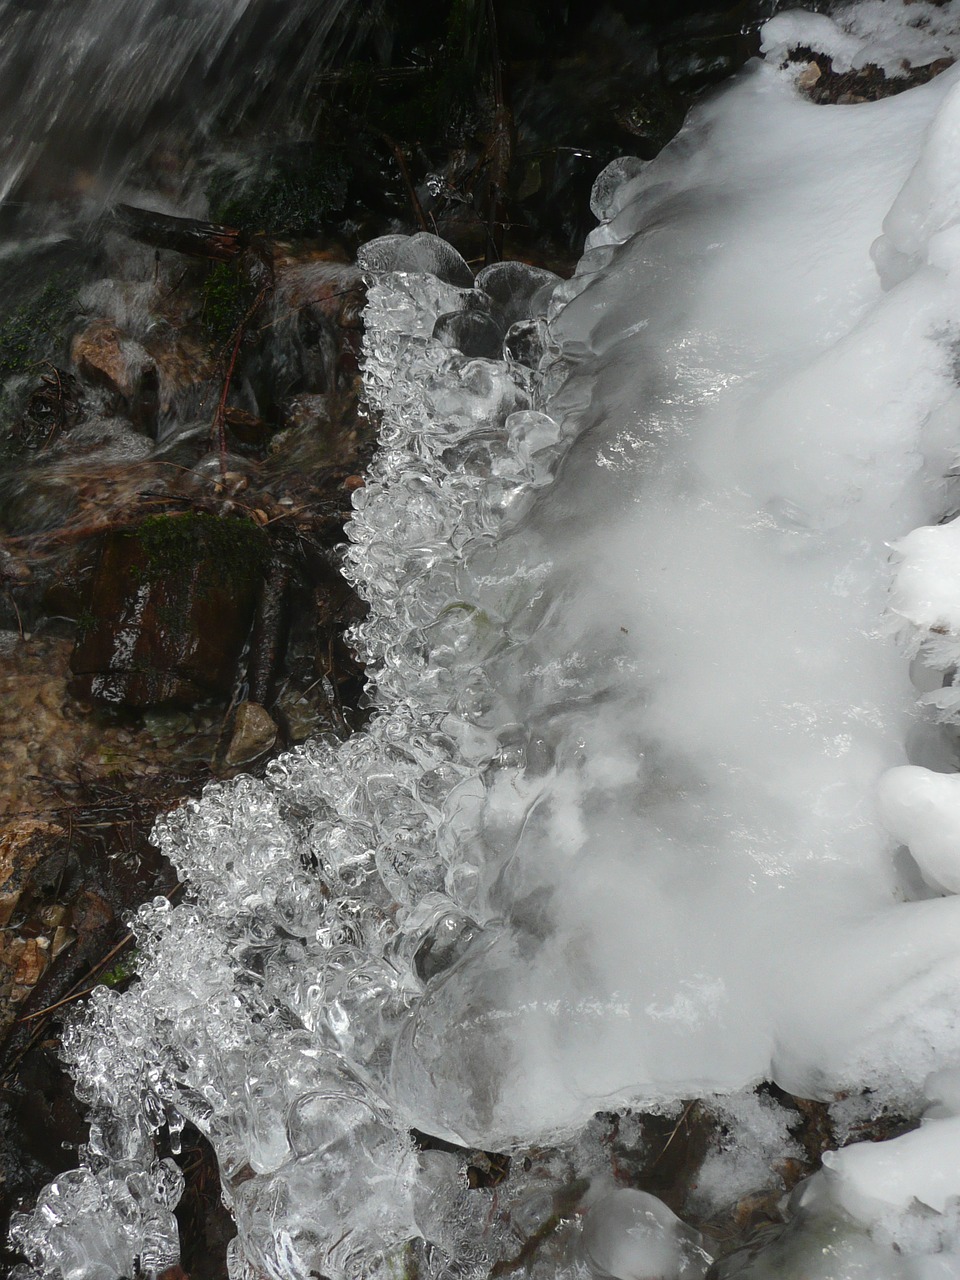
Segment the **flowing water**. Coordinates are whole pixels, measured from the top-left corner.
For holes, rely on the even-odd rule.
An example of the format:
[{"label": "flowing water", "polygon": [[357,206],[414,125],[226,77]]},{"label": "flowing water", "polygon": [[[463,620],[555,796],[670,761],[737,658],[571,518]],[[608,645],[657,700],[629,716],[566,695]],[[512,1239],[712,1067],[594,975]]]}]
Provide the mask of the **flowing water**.
[{"label": "flowing water", "polygon": [[147,148],[160,126],[186,150],[195,135],[253,112],[287,118],[296,112],[318,67],[335,57],[345,40],[358,38],[356,0],[147,0],[132,5],[122,0],[59,0],[55,4],[2,0],[0,20],[0,202],[29,182],[56,193],[73,190],[94,196]]}]

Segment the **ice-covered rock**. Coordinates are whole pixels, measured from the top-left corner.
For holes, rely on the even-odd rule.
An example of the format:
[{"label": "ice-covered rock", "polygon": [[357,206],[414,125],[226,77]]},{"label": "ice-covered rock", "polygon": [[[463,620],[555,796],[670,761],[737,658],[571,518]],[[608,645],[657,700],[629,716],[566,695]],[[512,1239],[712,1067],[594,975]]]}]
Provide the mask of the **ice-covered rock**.
[{"label": "ice-covered rock", "polygon": [[960,51],[960,26],[956,1],[910,0],[911,12],[905,14],[903,5],[896,0],[850,0],[829,7],[827,12],[810,13],[800,9],[789,9],[770,19],[762,28],[761,45],[764,55],[771,61],[782,60],[798,49],[808,49],[829,56],[836,72],[874,65],[893,75],[943,59],[953,59]]},{"label": "ice-covered rock", "polygon": [[435,235],[425,232],[409,235],[397,234],[383,236],[364,245],[358,254],[358,265],[364,270],[377,273],[397,272],[433,276],[446,283],[463,288],[471,288],[474,282],[473,273],[463,258],[452,246]]}]

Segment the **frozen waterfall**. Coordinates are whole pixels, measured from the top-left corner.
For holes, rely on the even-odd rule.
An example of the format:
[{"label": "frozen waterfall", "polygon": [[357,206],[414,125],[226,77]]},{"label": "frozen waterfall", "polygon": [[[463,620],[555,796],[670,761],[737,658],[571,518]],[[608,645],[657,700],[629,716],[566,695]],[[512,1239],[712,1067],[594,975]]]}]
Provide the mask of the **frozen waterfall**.
[{"label": "frozen waterfall", "polygon": [[[473,275],[458,254],[430,236],[386,237],[367,246],[366,397],[381,417],[381,451],[357,500],[346,560],[371,613],[354,636],[369,669],[376,712],[367,730],[343,742],[323,738],[272,763],[266,779],[220,786],[160,823],[159,839],[191,887],[183,906],[159,901],[139,914],[140,980],[125,995],[99,990],[64,1046],[94,1120],[84,1167],[57,1180],[16,1228],[21,1245],[50,1280],[112,1280],[133,1262],[156,1274],[176,1259],[177,1171],[153,1157],[153,1132],[188,1120],[213,1142],[238,1232],[230,1262],[235,1280],[392,1275],[411,1265],[423,1276],[484,1275],[510,1252],[510,1213],[536,1190],[534,1174],[519,1174],[505,1206],[465,1194],[455,1155],[414,1149],[409,1129],[494,1151],[547,1142],[576,1153],[594,1111],[740,1091],[766,1078],[808,1099],[872,1091],[874,1100],[927,1111],[920,1129],[886,1143],[849,1145],[796,1194],[793,1222],[765,1256],[722,1260],[712,1274],[728,1279],[941,1280],[960,1274],[960,798],[956,784],[960,607],[957,464],[960,453],[960,71],[875,103],[816,107],[800,94],[782,52],[801,44],[827,50],[837,66],[941,57],[960,7],[870,0],[827,16],[785,13],[765,29],[767,56],[692,114],[679,137],[654,163],[616,162],[594,189],[599,225],[571,282],[509,262]],[[702,1278],[711,1261],[703,1240],[650,1197],[595,1182],[583,1209],[534,1267],[538,1277]],[[503,360],[468,359],[456,344],[477,311],[510,325]]]}]

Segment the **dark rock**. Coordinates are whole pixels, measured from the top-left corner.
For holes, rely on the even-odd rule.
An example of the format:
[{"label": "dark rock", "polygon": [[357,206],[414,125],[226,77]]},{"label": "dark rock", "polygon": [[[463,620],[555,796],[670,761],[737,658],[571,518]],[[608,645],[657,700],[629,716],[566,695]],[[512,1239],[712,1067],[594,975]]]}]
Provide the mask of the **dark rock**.
[{"label": "dark rock", "polygon": [[330,394],[335,386],[339,352],[339,335],[334,324],[317,304],[308,303],[295,312],[275,316],[260,350],[244,367],[261,414],[269,417],[274,416],[284,401],[296,396]]},{"label": "dark rock", "polygon": [[251,625],[267,559],[267,536],[245,519],[188,513],[151,517],[132,532],[111,533],[104,539],[91,590],[90,602],[72,656],[73,688],[79,695],[140,708],[169,703],[188,706],[203,698],[230,694],[240,655]]},{"label": "dark rock", "polygon": [[132,424],[137,430],[153,439],[157,439],[159,431],[160,407],[160,379],[157,369],[152,365],[147,365],[140,374],[130,401],[130,416]]},{"label": "dark rock", "polygon": [[35,450],[50,444],[62,431],[68,431],[82,420],[81,395],[78,381],[66,371],[51,366],[51,372],[45,373],[27,399],[22,416],[13,426],[11,433],[13,442],[22,448]]}]

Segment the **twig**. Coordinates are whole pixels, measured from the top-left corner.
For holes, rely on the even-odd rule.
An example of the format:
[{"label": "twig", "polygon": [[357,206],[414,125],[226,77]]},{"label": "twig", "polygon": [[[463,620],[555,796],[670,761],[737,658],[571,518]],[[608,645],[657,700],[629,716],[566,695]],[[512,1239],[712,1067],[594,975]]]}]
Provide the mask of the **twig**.
[{"label": "twig", "polygon": [[8,597],[16,615],[19,638],[22,643],[25,639],[25,634],[21,616],[18,606],[11,588],[8,584],[5,589]]},{"label": "twig", "polygon": [[418,224],[423,231],[429,231],[429,226],[421,202],[414,186],[404,154],[398,143],[386,132],[381,132],[380,136],[390,148],[396,161],[406,188]]},{"label": "twig", "polygon": [[668,1137],[663,1147],[650,1167],[654,1167],[664,1155],[681,1128],[687,1120],[693,1110],[698,1104],[699,1100],[696,1099],[687,1104],[676,1125]]},{"label": "twig", "polygon": [[[78,991],[76,987],[89,982],[107,966],[114,957],[128,946],[135,936],[133,932],[129,932],[95,964],[86,973],[62,999],[45,1008],[23,1016],[16,1020],[22,1024],[31,1022],[81,998],[95,990],[98,984]],[[172,902],[175,895],[182,891],[183,886],[179,884],[161,896]],[[34,1043],[35,1035],[28,1042],[21,1053],[11,1066],[15,1065]]]},{"label": "twig", "polygon": [[262,305],[273,286],[272,280],[268,280],[261,288],[253,302],[238,324],[233,335],[232,348],[212,426],[212,432],[217,442],[221,480],[226,477],[226,413],[227,401],[241,345],[250,321]]},{"label": "twig", "polygon": [[512,117],[507,101],[500,47],[496,8],[496,0],[487,0],[487,19],[489,32],[495,111],[493,127],[491,194],[487,223],[489,242],[498,258],[502,258],[504,220],[502,210],[513,149],[512,140]]}]

